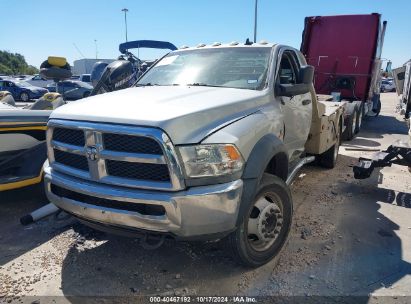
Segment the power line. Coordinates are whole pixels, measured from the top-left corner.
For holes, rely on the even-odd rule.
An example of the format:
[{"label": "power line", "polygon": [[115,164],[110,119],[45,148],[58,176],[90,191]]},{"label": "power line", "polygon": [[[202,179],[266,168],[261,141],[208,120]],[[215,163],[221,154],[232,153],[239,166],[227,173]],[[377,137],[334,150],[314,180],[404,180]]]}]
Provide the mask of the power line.
[{"label": "power line", "polygon": [[73,45],[81,56],[84,58],[86,58],[77,46],[73,41]]}]

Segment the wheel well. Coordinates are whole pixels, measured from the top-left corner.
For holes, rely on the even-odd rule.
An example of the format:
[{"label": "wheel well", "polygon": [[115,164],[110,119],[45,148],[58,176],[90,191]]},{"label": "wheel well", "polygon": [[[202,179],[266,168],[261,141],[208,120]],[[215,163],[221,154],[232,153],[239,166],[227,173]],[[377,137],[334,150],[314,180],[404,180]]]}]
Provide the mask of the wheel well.
[{"label": "wheel well", "polygon": [[264,172],[267,173],[277,176],[283,180],[284,181],[286,181],[288,174],[288,159],[286,154],[284,153],[279,153],[272,157],[266,168]]}]

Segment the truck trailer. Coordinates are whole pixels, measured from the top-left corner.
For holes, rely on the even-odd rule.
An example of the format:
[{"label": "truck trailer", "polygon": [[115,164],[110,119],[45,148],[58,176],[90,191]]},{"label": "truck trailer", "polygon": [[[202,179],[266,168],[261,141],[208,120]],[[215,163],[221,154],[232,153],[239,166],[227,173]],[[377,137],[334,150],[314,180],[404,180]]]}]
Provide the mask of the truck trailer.
[{"label": "truck trailer", "polygon": [[409,60],[401,67],[397,68],[393,70],[393,75],[394,81],[396,85],[396,91],[399,98],[398,110],[404,117],[407,121],[409,119],[411,110],[411,60]]},{"label": "truck trailer", "polygon": [[341,101],[346,101],[344,122],[345,128],[344,137],[349,140],[360,130],[363,117],[367,115],[374,116],[378,115],[381,107],[380,98],[381,74],[381,55],[387,21],[381,22],[381,14],[373,13],[374,14],[356,15],[320,16],[306,17],[302,37],[301,51],[304,55],[308,64],[315,67],[314,84],[317,94],[339,95]]}]

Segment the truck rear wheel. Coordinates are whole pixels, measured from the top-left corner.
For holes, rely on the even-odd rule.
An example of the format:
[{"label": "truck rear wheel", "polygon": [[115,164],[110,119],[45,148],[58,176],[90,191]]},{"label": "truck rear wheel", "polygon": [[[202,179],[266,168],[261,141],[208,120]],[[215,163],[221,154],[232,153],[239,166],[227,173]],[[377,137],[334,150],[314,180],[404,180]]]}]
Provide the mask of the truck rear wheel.
[{"label": "truck rear wheel", "polygon": [[362,104],[360,108],[357,112],[357,119],[355,131],[355,134],[359,133],[359,132],[361,128],[363,116],[363,112],[364,104]]},{"label": "truck rear wheel", "polygon": [[346,127],[344,134],[344,139],[349,141],[353,139],[355,135],[357,126],[358,113],[358,109],[359,108],[355,107],[353,112],[352,113],[349,117],[347,122]]},{"label": "truck rear wheel", "polygon": [[322,154],[318,156],[318,163],[323,167],[330,169],[334,168],[337,162],[340,144],[342,135],[341,133],[342,127],[340,123],[339,125],[339,131],[337,134],[337,139],[335,144],[329,149]]},{"label": "truck rear wheel", "polygon": [[292,199],[289,189],[283,180],[273,175],[265,173],[260,183],[254,200],[240,226],[228,237],[228,241],[235,257],[240,264],[250,267],[258,267],[270,261],[279,254],[286,242],[290,230],[292,219]]}]

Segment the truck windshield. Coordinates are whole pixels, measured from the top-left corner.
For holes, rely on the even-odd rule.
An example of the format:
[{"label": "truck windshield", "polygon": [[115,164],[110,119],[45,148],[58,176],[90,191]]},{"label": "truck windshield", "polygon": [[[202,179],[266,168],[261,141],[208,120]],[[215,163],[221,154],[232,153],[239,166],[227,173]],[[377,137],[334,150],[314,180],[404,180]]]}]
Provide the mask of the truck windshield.
[{"label": "truck windshield", "polygon": [[138,81],[137,86],[148,86],[152,85],[167,86],[180,85],[221,87],[245,89],[259,90],[264,88],[268,70],[271,48],[265,47],[228,47],[230,48],[201,49],[173,52],[162,59],[153,67]]}]

